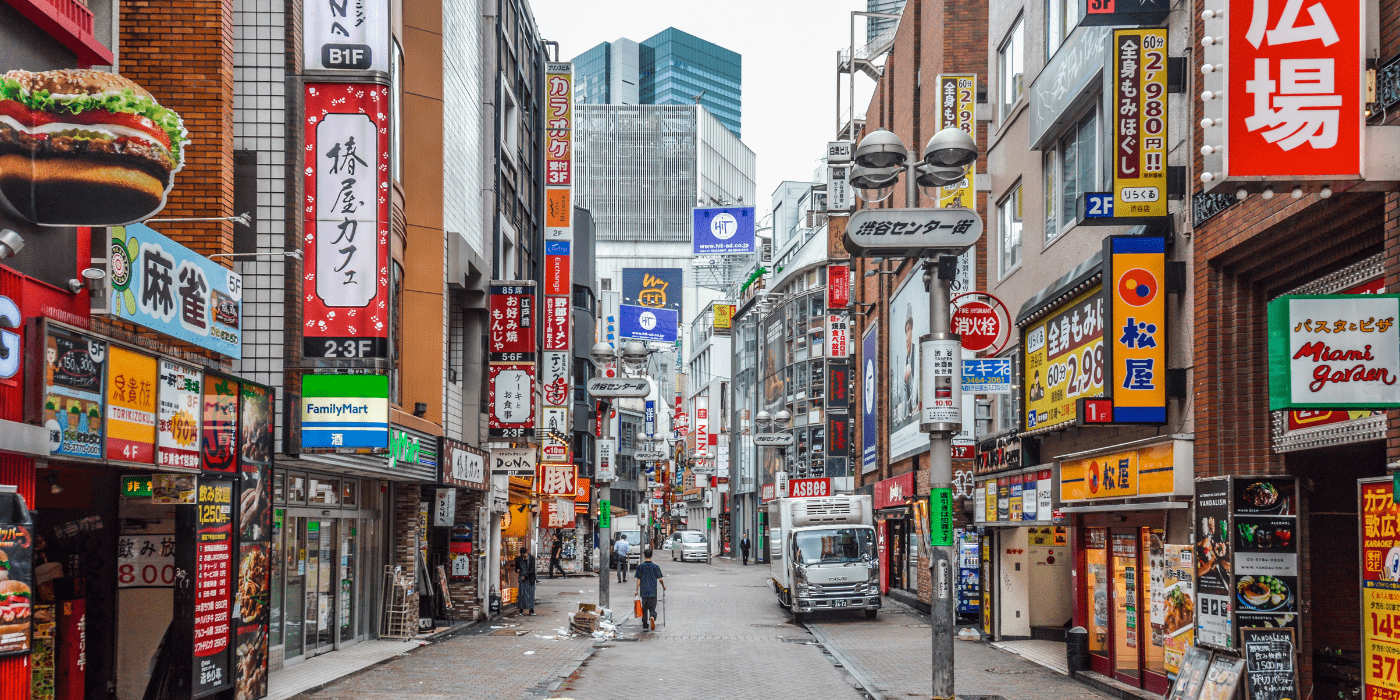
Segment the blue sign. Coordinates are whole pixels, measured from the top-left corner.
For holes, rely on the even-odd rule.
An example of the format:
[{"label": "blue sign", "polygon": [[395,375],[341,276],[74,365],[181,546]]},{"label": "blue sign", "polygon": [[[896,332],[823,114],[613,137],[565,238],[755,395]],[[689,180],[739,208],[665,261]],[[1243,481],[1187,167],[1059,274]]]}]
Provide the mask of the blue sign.
[{"label": "blue sign", "polygon": [[755,252],[755,220],[753,207],[723,207],[719,208],[693,208],[693,254],[698,255],[751,254]]},{"label": "blue sign", "polygon": [[1012,394],[1012,358],[985,358],[983,359],[962,359],[962,392],[980,394]]},{"label": "blue sign", "polygon": [[622,297],[621,303],[652,307],[660,307],[671,308],[680,313],[682,306],[684,271],[680,268],[623,268]]},{"label": "blue sign", "polygon": [[619,334],[622,339],[644,340],[675,343],[678,335],[678,314],[675,310],[623,304],[619,306],[620,315]]},{"label": "blue sign", "polygon": [[862,473],[878,469],[878,383],[879,379],[877,323],[872,323],[863,339],[861,352],[862,368],[861,386],[862,390]]},{"label": "blue sign", "polygon": [[655,435],[656,427],[656,406],[654,400],[645,400],[644,427],[645,434],[650,437]]},{"label": "blue sign", "polygon": [[551,240],[545,242],[545,255],[561,255],[566,256],[570,254],[570,241],[561,241]]},{"label": "blue sign", "polygon": [[1114,218],[1114,193],[1085,193],[1085,218]]},{"label": "blue sign", "polygon": [[241,276],[141,223],[111,228],[108,286],[111,313],[114,317],[237,359],[241,359]]}]

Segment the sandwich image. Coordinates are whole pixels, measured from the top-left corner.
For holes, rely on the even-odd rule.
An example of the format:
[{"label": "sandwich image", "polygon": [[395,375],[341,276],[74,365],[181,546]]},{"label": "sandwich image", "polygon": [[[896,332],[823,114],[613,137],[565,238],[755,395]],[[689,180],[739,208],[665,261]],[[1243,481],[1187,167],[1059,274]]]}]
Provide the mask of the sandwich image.
[{"label": "sandwich image", "polygon": [[96,70],[75,69],[42,72],[10,71],[0,76],[0,199],[20,217],[38,224],[58,226],[113,226],[140,221],[159,211],[180,167],[188,137],[179,114],[159,104],[144,88],[121,76]]},{"label": "sandwich image", "polygon": [[6,580],[0,583],[0,638],[17,633],[27,633],[29,628],[31,612],[31,592],[29,586],[19,580]]}]

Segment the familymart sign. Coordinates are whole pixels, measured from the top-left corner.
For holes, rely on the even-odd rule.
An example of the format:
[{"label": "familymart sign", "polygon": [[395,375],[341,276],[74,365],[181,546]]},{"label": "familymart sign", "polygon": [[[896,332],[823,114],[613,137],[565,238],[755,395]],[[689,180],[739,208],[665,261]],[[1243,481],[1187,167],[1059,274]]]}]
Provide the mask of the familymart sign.
[{"label": "familymart sign", "polygon": [[1292,295],[1280,297],[1269,303],[1270,409],[1383,410],[1400,407],[1400,294],[1370,295]]}]

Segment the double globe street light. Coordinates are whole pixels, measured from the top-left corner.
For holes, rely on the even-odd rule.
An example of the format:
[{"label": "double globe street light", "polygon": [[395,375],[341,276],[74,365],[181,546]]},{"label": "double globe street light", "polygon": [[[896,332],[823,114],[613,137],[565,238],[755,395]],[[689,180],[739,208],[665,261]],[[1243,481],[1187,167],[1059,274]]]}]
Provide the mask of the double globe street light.
[{"label": "double globe street light", "polygon": [[[966,176],[967,168],[976,162],[978,155],[977,144],[971,135],[957,127],[946,127],[932,136],[920,154],[909,149],[896,134],[887,130],[876,130],[862,138],[854,153],[855,164],[851,169],[849,183],[861,199],[868,202],[878,202],[890,197],[902,171],[906,176],[906,204],[911,205],[918,200],[915,186],[924,188],[943,187],[959,182]],[[868,190],[879,191],[889,190],[870,199],[860,193]]]}]

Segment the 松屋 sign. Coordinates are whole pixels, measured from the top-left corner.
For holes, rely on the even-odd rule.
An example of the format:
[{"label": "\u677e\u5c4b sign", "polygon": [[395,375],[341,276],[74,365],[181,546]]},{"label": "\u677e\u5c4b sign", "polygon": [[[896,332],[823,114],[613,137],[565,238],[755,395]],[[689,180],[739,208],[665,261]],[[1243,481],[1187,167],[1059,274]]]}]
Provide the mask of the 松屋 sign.
[{"label": "\u677e\u5c4b sign", "polygon": [[1308,1],[1208,0],[1204,7],[1214,15],[1203,22],[1205,35],[1225,38],[1204,48],[1202,91],[1204,102],[1203,140],[1211,151],[1205,155],[1202,179],[1208,188],[1234,181],[1281,181],[1357,179],[1362,173],[1364,151],[1366,12],[1358,0]]},{"label": "\u677e\u5c4b sign", "polygon": [[1166,292],[1165,286],[1166,242],[1164,238],[1139,236],[1111,236],[1104,240],[1106,316],[1104,366],[1109,370],[1111,384],[1108,392],[1113,398],[1113,423],[1165,423],[1167,411],[1166,377],[1167,373]]},{"label": "\u677e\u5c4b sign", "polygon": [[1167,78],[1167,29],[1163,28],[1114,30],[1111,48],[1113,71],[1107,76],[1112,82],[1114,111],[1112,143],[1114,148],[1113,165],[1114,215],[1118,217],[1166,216]]},{"label": "\u677e\u5c4b sign", "polygon": [[1400,294],[1369,295],[1292,295],[1280,297],[1269,303],[1270,410],[1302,409],[1381,410],[1400,406]]}]

